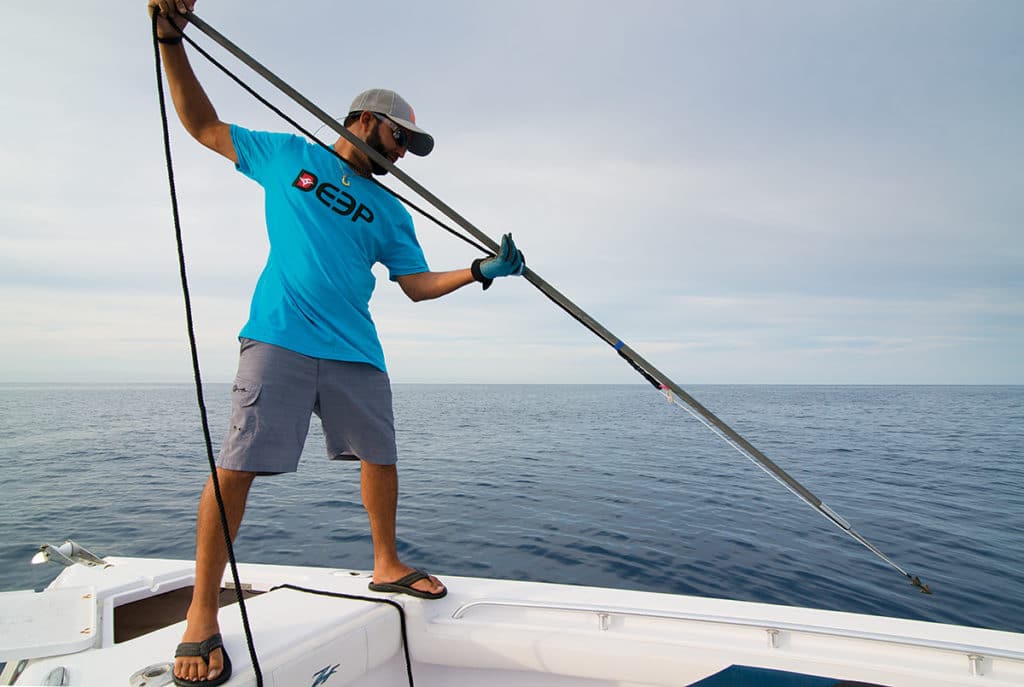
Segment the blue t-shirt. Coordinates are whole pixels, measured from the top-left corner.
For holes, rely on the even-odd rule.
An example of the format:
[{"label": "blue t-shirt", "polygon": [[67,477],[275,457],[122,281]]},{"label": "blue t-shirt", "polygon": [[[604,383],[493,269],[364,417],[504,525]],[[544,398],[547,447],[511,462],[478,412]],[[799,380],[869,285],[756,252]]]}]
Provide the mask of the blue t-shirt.
[{"label": "blue t-shirt", "polygon": [[311,357],[367,363],[385,371],[383,351],[368,307],[376,281],[371,269],[377,261],[388,267],[390,279],[429,270],[416,237],[411,217],[399,201],[370,180],[359,175],[327,150],[296,135],[252,131],[231,125],[231,136],[239,161],[236,169],[263,185],[270,250],[266,264],[255,287],[248,320],[239,336],[280,346]]}]

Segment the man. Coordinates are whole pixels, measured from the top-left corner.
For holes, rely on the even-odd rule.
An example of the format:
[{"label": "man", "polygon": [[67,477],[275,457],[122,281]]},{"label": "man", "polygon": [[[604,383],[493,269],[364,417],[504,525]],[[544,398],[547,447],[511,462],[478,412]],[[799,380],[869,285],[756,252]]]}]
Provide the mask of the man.
[{"label": "man", "polygon": [[[157,30],[169,90],[182,125],[199,142],[235,163],[238,170],[264,186],[270,255],[253,294],[249,320],[240,333],[241,347],[229,429],[218,458],[217,473],[232,539],[237,533],[254,476],[295,471],[313,412],[321,418],[330,458],[360,461],[362,502],[368,514],[374,553],[372,590],[404,593],[428,599],[440,598],[448,591],[438,579],[404,564],[397,555],[395,527],[398,487],[391,393],[381,347],[367,306],[375,283],[371,268],[380,261],[412,301],[437,298],[478,280],[487,287],[495,277],[523,274],[524,259],[509,236],[504,237],[499,255],[474,262],[471,268],[444,272],[429,272],[406,208],[372,181],[371,175],[387,171],[342,136],[332,146],[341,159],[298,136],[255,132],[221,122],[191,68],[179,35],[186,22],[181,13],[192,10],[195,0],[148,0],[149,11],[158,13]],[[198,513],[195,586],[182,642],[175,653],[175,684],[213,686],[228,680],[232,666],[221,642],[217,618],[219,589],[227,558],[211,476],[202,494]],[[408,152],[424,157],[433,149],[433,137],[417,126],[411,106],[393,91],[375,89],[358,94],[343,125],[393,164]]]}]

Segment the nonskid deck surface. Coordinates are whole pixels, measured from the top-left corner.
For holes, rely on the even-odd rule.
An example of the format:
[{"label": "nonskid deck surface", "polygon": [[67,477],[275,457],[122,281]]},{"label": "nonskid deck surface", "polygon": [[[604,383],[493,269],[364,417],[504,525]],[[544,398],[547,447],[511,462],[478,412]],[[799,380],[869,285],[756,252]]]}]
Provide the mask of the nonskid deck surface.
[{"label": "nonskid deck surface", "polygon": [[[388,599],[398,602],[404,615],[415,685],[517,685],[653,687],[691,685],[736,664],[895,687],[962,685],[999,687],[1024,684],[1024,636],[1019,634],[800,608],[628,591],[473,578],[445,577],[450,595],[436,602],[369,592],[366,572],[317,568],[241,564],[239,570],[264,685],[322,685],[365,687],[408,684],[399,609],[367,599]],[[17,684],[41,684],[52,669],[66,666],[73,685],[124,685],[139,670],[169,662],[182,633],[193,564],[189,561],[109,558],[106,568],[69,567],[40,597],[90,593],[95,615],[83,636],[86,646],[67,649],[72,653],[30,661]],[[235,667],[231,685],[255,684],[255,675],[237,608],[229,605],[220,612],[221,631]],[[284,584],[362,598],[335,598],[278,586]],[[4,635],[17,634],[6,614],[0,614]],[[0,643],[0,660],[16,661],[29,655],[7,655]]]}]

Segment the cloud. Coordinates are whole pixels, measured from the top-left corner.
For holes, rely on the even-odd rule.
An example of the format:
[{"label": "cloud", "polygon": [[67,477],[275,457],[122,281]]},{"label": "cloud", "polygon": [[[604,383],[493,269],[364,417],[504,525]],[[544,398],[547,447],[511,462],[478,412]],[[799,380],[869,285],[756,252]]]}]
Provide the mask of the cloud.
[{"label": "cloud", "polygon": [[[1024,103],[1017,5],[928,5],[786,3],[710,6],[641,1],[637,3],[399,4],[406,28],[381,33],[379,8],[304,2],[279,15],[238,2],[200,4],[198,13],[323,107],[341,112],[355,91],[380,84],[407,95],[439,145],[429,158],[403,160],[403,168],[493,238],[512,230],[532,269],[671,375],[706,382],[1022,382],[1024,240],[1020,236]],[[0,380],[186,379],[180,294],[147,22],[142,4],[104,13],[71,7],[57,19],[36,5],[19,5],[3,27],[8,99],[0,119],[11,134],[0,154],[0,308],[5,332]],[[372,305],[396,381],[640,381],[611,350],[524,283],[501,282],[485,294],[474,286],[437,303],[411,305],[393,284],[381,279]],[[188,138],[172,115],[171,132],[187,261],[207,369],[219,380],[233,376],[237,334],[267,250],[259,188]],[[197,57],[195,67],[223,118],[257,128],[286,127]],[[417,217],[418,232],[433,269],[463,268],[480,253]],[[312,129],[320,125],[264,85],[258,87]],[[79,48],[83,33],[96,38],[87,56]]]}]

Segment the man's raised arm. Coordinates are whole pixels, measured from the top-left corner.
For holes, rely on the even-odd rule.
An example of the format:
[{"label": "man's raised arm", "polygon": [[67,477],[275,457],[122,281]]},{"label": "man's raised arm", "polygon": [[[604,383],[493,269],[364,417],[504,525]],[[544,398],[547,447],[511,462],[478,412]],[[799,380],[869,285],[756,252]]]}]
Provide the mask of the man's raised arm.
[{"label": "man's raised arm", "polygon": [[230,126],[219,120],[217,113],[196,77],[187,57],[180,36],[187,22],[182,13],[193,9],[196,0],[148,0],[149,13],[158,12],[157,31],[163,64],[172,100],[182,125],[200,143],[236,163],[238,159],[230,134]]}]

